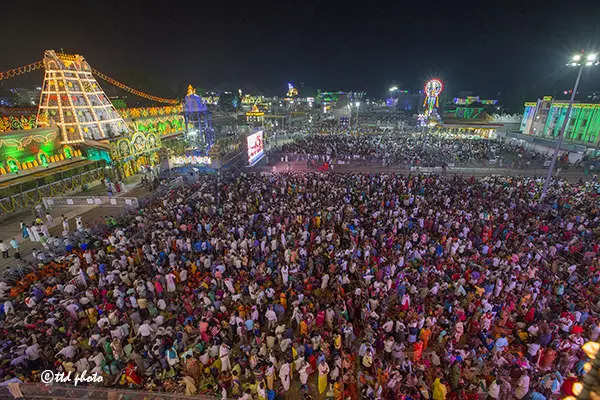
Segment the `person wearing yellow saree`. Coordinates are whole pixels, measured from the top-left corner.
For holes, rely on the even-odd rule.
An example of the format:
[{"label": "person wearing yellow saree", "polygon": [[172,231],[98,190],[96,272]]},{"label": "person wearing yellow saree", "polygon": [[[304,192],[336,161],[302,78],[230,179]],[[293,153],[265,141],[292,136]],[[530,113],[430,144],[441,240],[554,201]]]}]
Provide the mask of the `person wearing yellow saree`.
[{"label": "person wearing yellow saree", "polygon": [[318,370],[318,388],[319,394],[323,394],[325,391],[327,387],[327,382],[328,374],[330,370],[328,365],[325,360],[322,360],[319,364],[317,368]]},{"label": "person wearing yellow saree", "polygon": [[447,389],[445,385],[441,383],[441,382],[439,377],[434,380],[432,391],[433,393],[433,400],[445,400],[447,392]]}]

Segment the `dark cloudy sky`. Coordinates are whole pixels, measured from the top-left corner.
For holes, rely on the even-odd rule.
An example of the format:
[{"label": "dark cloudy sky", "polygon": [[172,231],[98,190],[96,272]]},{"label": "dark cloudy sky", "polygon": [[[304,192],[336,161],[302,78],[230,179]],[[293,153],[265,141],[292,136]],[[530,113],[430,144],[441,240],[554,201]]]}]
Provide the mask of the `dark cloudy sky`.
[{"label": "dark cloudy sky", "polygon": [[[373,96],[382,95],[392,82],[407,88],[419,88],[427,77],[438,76],[445,80],[449,91],[469,90],[485,96],[540,96],[557,92],[570,86],[575,74],[563,65],[574,50],[582,48],[600,49],[600,2],[596,1],[460,1],[365,1],[361,2],[248,0],[243,3],[231,1],[197,1],[188,3],[173,1],[84,1],[75,3],[56,1],[13,1],[3,6],[0,28],[0,70],[39,59],[44,49],[53,48],[83,54],[91,65],[111,76],[161,96],[179,96],[189,81],[200,87],[257,87],[269,94],[281,93],[288,81],[303,82],[309,87],[327,89],[365,89]],[[584,74],[583,89],[600,88],[600,69]]]}]

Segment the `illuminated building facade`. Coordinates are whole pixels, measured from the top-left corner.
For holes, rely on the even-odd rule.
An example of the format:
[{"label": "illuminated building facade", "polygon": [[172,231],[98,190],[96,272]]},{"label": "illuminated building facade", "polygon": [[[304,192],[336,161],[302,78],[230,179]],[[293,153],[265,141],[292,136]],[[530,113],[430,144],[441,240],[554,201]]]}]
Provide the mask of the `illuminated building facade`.
[{"label": "illuminated building facade", "polygon": [[[530,135],[548,138],[554,138],[558,136],[567,115],[568,102],[553,100],[551,96],[547,96],[536,102],[526,102],[520,129],[522,134]],[[600,129],[600,104],[574,103],[572,109],[564,134],[565,140],[576,143],[581,144],[597,145],[599,143]]]},{"label": "illuminated building facade", "polygon": [[63,143],[81,143],[87,140],[100,140],[114,138],[127,133],[127,126],[92,75],[92,69],[81,55],[73,55],[59,54],[52,50],[46,50],[43,61],[45,72],[37,117],[37,125],[41,127],[58,126]]},{"label": "illuminated building facade", "polygon": [[490,121],[494,119],[493,115],[498,113],[501,108],[497,99],[482,99],[478,96],[467,96],[465,97],[455,97],[452,101],[444,107],[443,114],[444,120],[448,122],[456,121],[473,121],[477,122],[486,121]]},{"label": "illuminated building facade", "polygon": [[0,177],[10,174],[14,174],[41,167],[48,167],[56,163],[67,161],[78,157],[82,157],[82,152],[68,145],[61,144],[57,134],[56,128],[38,128],[36,129],[14,131],[0,135]]},{"label": "illuminated building facade", "polygon": [[453,103],[457,105],[469,105],[473,104],[492,105],[496,105],[498,104],[498,100],[492,99],[482,99],[478,96],[468,96],[464,98],[461,98],[457,97],[453,99]]}]

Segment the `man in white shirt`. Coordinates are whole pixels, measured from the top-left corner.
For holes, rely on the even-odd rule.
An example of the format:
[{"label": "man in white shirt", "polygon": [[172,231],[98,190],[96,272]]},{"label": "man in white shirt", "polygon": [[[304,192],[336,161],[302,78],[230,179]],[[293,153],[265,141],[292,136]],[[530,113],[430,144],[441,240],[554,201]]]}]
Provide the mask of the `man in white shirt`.
[{"label": "man in white shirt", "polygon": [[39,356],[40,351],[40,347],[38,343],[36,341],[35,343],[31,345],[26,348],[25,353],[30,361],[35,361],[39,359],[40,355]]},{"label": "man in white shirt", "polygon": [[56,354],[56,356],[62,356],[67,359],[70,360],[74,357],[76,352],[76,348],[74,346],[70,345],[69,345],[65,347],[62,350]]},{"label": "man in white shirt", "polygon": [[517,386],[515,390],[514,395],[517,399],[521,399],[525,397],[529,391],[530,379],[525,370],[523,372],[521,376],[518,380],[517,382]]},{"label": "man in white shirt", "polygon": [[268,321],[268,327],[269,329],[273,329],[275,327],[277,320],[277,316],[273,309],[273,308],[270,307],[266,312],[265,315]]},{"label": "man in white shirt", "polygon": [[146,339],[150,336],[152,332],[152,328],[148,323],[146,320],[144,323],[139,326],[138,330],[138,334],[142,336],[142,338]]}]

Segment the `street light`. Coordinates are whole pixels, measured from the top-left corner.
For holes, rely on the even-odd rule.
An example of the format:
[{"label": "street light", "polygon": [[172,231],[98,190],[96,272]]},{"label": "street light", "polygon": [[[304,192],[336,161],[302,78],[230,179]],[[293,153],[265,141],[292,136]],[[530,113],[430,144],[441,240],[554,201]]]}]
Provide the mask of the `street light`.
[{"label": "street light", "polygon": [[398,90],[398,87],[396,86],[394,86],[390,88],[389,91],[392,92]]},{"label": "street light", "polygon": [[548,189],[559,153],[561,147],[564,139],[564,132],[569,121],[575,96],[577,91],[584,66],[594,66],[600,64],[597,60],[597,53],[587,54],[585,63],[581,62],[585,54],[583,52],[576,54],[572,57],[572,62],[565,65],[575,67],[579,67],[578,73],[572,93],[570,98],[566,116],[563,122],[553,156],[543,188],[540,201],[543,201],[547,194]]}]

